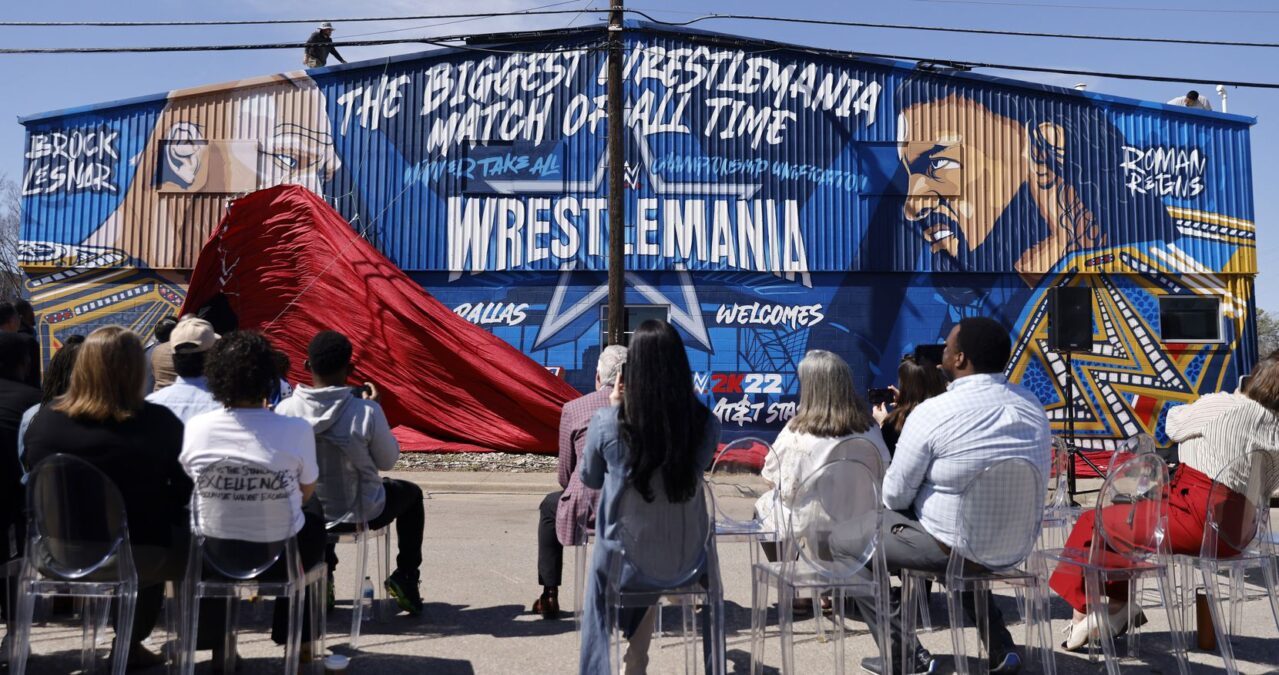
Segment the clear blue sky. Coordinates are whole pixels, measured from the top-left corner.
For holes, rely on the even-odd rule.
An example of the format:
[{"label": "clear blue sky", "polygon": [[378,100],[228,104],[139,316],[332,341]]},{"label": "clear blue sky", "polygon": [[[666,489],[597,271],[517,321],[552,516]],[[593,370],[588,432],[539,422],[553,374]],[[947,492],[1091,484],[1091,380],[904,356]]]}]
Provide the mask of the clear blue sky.
[{"label": "clear blue sky", "polygon": [[[1243,41],[1279,41],[1279,4],[1271,0],[865,0],[791,0],[787,2],[686,0],[628,0],[628,6],[649,11],[658,18],[679,20],[714,11],[1007,30],[1131,35]],[[1159,45],[933,33],[708,20],[700,28],[830,48],[911,56],[1203,78],[1279,82],[1279,49]],[[0,146],[0,172],[20,177],[23,136],[16,116],[301,67],[299,52],[279,51],[135,55],[0,56],[0,75],[7,86],[0,104]],[[556,2],[552,0],[390,0],[356,3],[333,0],[226,0],[217,3],[156,0],[105,3],[86,0],[46,0],[42,2],[4,3],[0,16],[8,20],[131,20],[332,17],[518,10]],[[1279,127],[1269,123],[1267,113],[1279,106],[1279,90],[1229,89],[1229,111],[1259,118],[1252,136],[1260,274],[1257,284],[1258,306],[1279,313],[1279,269],[1268,271],[1279,258],[1279,237],[1269,234],[1269,224],[1279,218],[1279,165],[1271,154],[1279,150]],[[9,46],[85,46],[303,41],[313,27],[303,25],[126,29],[102,28],[0,28],[0,43]],[[596,23],[602,14],[477,20],[430,27],[431,21],[339,24],[335,39],[355,39],[353,35],[414,28],[369,38],[492,32]],[[1082,82],[1092,91],[1160,101],[1183,94],[1190,85],[990,71],[995,74],[1067,86]],[[420,50],[416,45],[344,49],[344,57],[355,60]],[[573,0],[555,9],[607,6],[607,0]],[[1221,109],[1212,86],[1194,85]]]}]

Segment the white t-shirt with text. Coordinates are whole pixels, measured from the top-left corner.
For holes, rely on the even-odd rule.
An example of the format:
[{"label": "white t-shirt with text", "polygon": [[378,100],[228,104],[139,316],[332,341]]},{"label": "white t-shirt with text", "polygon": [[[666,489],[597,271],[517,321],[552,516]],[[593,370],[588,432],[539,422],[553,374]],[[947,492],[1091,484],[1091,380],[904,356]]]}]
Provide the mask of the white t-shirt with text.
[{"label": "white t-shirt with text", "polygon": [[[288,492],[293,520],[290,534],[296,534],[304,525],[300,485],[314,483],[318,478],[314,436],[311,427],[304,420],[282,416],[266,409],[234,408],[216,410],[195,416],[186,423],[183,446],[179,459],[185,470],[199,486],[198,474],[205,468],[221,459],[234,458],[259,464],[279,477],[285,484]],[[264,509],[250,509],[233,522],[225,524],[219,536],[250,541],[262,541],[276,538],[263,535],[280,529],[265,521],[268,511]]]}]

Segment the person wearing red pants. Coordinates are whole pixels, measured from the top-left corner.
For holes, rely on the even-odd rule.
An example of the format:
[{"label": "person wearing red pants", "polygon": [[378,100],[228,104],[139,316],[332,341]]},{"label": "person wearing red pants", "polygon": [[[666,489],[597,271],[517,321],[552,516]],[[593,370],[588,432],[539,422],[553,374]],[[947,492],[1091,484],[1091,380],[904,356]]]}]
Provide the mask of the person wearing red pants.
[{"label": "person wearing red pants", "polygon": [[[1165,427],[1169,438],[1178,443],[1181,462],[1169,485],[1167,536],[1172,553],[1195,554],[1200,553],[1213,478],[1231,461],[1253,450],[1279,451],[1279,350],[1260,361],[1243,392],[1210,394],[1189,405],[1180,406],[1169,411]],[[1110,619],[1105,626],[1090,626],[1086,618],[1087,607],[1084,576],[1080,567],[1060,565],[1050,579],[1050,587],[1076,610],[1064,648],[1071,651],[1083,648],[1104,629],[1116,634],[1127,629],[1127,581],[1107,585]],[[1101,511],[1105,529],[1116,541],[1149,541],[1151,534],[1140,529],[1153,526],[1152,519],[1144,517],[1142,511],[1154,507],[1149,501],[1131,505],[1114,505]],[[1066,542],[1066,549],[1091,550],[1095,529],[1096,510],[1083,513]],[[1238,492],[1225,495],[1225,517],[1247,508],[1246,501]],[[1117,554],[1103,555],[1105,564],[1121,565],[1125,559]],[[1279,476],[1270,476],[1268,485],[1279,486]],[[1219,555],[1235,554],[1222,543]]]}]

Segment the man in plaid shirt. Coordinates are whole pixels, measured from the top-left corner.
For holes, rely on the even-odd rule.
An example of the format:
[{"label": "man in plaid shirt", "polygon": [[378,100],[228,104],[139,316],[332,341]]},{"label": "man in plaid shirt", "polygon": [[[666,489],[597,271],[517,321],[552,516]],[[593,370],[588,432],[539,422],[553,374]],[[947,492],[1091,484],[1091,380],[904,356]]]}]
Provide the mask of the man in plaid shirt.
[{"label": "man in plaid shirt", "polygon": [[568,403],[563,408],[559,431],[558,479],[562,490],[549,493],[539,507],[538,546],[538,576],[544,592],[533,602],[531,611],[552,620],[560,617],[558,593],[562,575],[563,547],[579,545],[585,542],[587,528],[593,528],[598,491],[582,485],[578,470],[590,421],[596,411],[609,405],[613,385],[626,362],[627,349],[619,344],[604,347],[598,359],[595,379],[596,391]]},{"label": "man in plaid shirt", "polygon": [[[952,329],[946,341],[941,367],[953,380],[947,392],[921,403],[907,419],[881,490],[886,509],[882,542],[890,573],[905,569],[944,572],[959,533],[958,515],[963,490],[983,469],[1000,460],[1019,457],[1032,461],[1044,477],[1049,473],[1051,438],[1047,417],[1040,402],[1026,389],[1008,382],[1003,374],[1011,349],[1008,331],[997,322],[988,318],[967,318]],[[1002,616],[987,592],[985,599],[989,620],[991,673],[1012,673],[1020,669],[1020,658]],[[831,534],[830,546],[834,557],[857,557],[874,535],[874,516],[845,524]],[[894,664],[896,673],[933,673],[937,663],[912,635],[915,658],[906,664]],[[902,638],[899,597],[894,596],[889,607],[893,650],[897,650]],[[872,601],[857,597],[863,618],[876,636],[877,619]],[[879,674],[885,669],[879,657],[862,661],[863,670]],[[975,621],[973,593],[965,593],[962,601],[969,619]],[[988,520],[996,527],[1002,516],[992,512]]]}]

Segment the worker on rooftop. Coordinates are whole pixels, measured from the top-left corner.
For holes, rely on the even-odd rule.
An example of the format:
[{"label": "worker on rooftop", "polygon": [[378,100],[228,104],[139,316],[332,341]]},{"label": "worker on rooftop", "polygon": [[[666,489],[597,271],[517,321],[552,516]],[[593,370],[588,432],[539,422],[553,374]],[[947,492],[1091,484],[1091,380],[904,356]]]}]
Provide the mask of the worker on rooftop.
[{"label": "worker on rooftop", "polygon": [[343,64],[347,63],[333,45],[331,37],[334,30],[332,23],[327,21],[320,24],[316,31],[311,34],[304,49],[304,65],[308,68],[324,67],[330,54]]},{"label": "worker on rooftop", "polygon": [[1212,110],[1212,106],[1207,99],[1201,97],[1198,91],[1194,90],[1190,90],[1185,96],[1175,98],[1169,101],[1168,104],[1208,110]]}]

